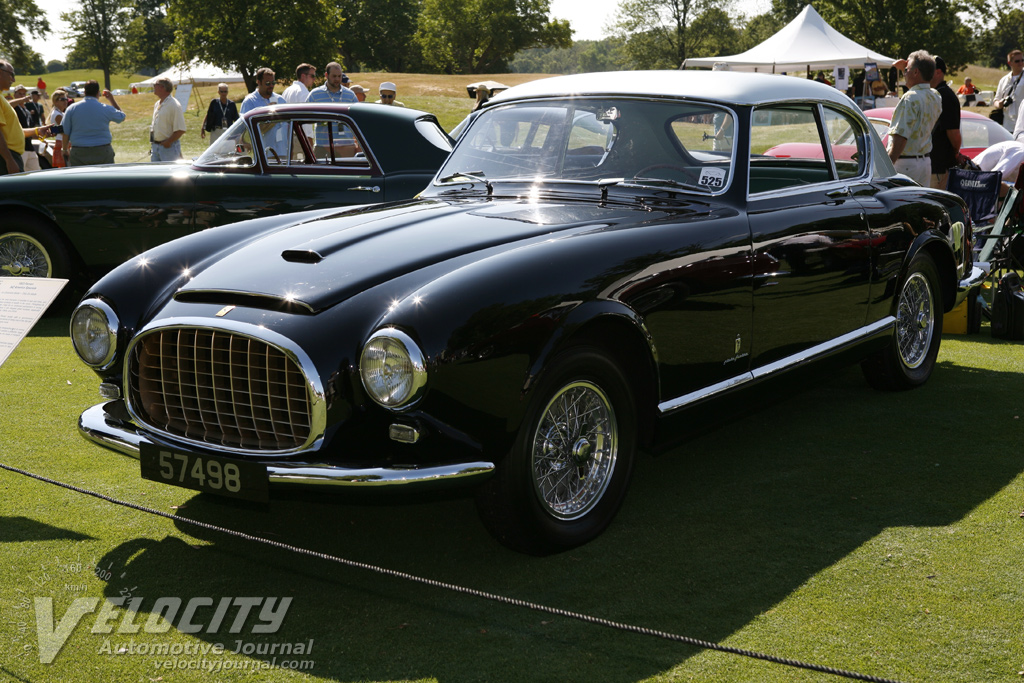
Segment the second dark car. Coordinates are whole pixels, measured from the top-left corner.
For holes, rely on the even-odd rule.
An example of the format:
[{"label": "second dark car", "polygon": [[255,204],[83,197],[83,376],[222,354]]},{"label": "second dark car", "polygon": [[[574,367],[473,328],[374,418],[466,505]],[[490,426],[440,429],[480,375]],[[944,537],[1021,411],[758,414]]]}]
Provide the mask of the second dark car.
[{"label": "second dark car", "polygon": [[0,276],[60,277],[85,283],[145,250],[199,230],[253,218],[307,210],[411,198],[425,187],[450,151],[452,142],[432,114],[406,108],[359,105],[285,105],[249,111],[192,164],[135,163],[72,168],[0,177]]}]

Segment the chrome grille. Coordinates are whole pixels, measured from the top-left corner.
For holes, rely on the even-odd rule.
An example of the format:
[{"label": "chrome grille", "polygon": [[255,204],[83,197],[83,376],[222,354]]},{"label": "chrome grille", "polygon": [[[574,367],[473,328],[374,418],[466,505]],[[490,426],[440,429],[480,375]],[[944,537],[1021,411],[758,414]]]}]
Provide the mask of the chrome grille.
[{"label": "chrome grille", "polygon": [[282,451],[300,448],[308,442],[312,428],[312,400],[305,376],[298,364],[284,351],[261,340],[227,331],[192,328],[167,328],[154,331],[136,341],[129,359],[129,400],[135,416],[148,425],[172,435],[215,446],[256,451]]}]

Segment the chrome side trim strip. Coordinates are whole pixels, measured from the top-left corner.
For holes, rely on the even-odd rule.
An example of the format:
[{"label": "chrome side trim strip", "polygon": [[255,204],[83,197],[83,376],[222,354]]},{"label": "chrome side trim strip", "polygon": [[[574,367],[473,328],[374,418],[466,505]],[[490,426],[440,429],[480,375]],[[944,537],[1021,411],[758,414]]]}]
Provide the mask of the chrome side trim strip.
[{"label": "chrome side trim strip", "polygon": [[793,355],[682,396],[659,403],[658,408],[661,414],[669,413],[697,402],[705,400],[742,385],[764,379],[809,362],[853,343],[873,337],[892,329],[895,324],[895,318],[890,315],[872,324],[802,351]]},{"label": "chrome side trim strip", "polygon": [[[270,462],[266,462],[270,484],[275,487],[300,486],[320,486],[371,487],[404,486],[427,487],[444,483],[475,483],[475,479],[489,476],[495,468],[494,463],[482,461],[446,464],[419,467],[415,466],[380,468],[347,468],[325,463]],[[153,443],[132,424],[113,417],[106,410],[109,403],[96,405],[83,412],[79,419],[79,431],[88,440],[134,458],[138,458],[141,444]]]}]

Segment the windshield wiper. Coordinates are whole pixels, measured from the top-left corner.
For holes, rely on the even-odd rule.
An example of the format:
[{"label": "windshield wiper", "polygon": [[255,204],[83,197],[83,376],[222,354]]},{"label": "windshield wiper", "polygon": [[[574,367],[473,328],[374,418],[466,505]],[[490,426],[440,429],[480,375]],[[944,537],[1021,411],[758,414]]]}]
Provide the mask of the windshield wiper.
[{"label": "windshield wiper", "polygon": [[629,187],[644,186],[668,187],[697,190],[707,193],[709,187],[670,179],[635,177],[620,183],[623,186]]},{"label": "windshield wiper", "polygon": [[493,193],[493,187],[490,181],[485,176],[483,171],[471,171],[467,172],[457,172],[439,179],[438,183],[445,183],[450,182],[458,178],[466,178],[474,182],[478,182],[483,183],[486,187],[489,195]]}]

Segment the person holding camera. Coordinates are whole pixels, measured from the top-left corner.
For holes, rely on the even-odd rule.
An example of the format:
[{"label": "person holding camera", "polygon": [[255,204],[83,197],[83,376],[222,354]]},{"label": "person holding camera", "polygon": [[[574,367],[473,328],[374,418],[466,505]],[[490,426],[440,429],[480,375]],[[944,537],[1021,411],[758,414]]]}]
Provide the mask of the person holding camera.
[{"label": "person holding camera", "polygon": [[[1024,53],[1019,48],[1010,52],[1007,57],[1007,61],[1012,71],[999,81],[993,102],[994,108],[993,114],[999,111],[1002,115],[1001,124],[1011,133],[1015,130],[1020,102],[1024,94]],[[992,116],[994,120],[999,120],[996,116]]]}]

